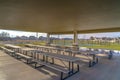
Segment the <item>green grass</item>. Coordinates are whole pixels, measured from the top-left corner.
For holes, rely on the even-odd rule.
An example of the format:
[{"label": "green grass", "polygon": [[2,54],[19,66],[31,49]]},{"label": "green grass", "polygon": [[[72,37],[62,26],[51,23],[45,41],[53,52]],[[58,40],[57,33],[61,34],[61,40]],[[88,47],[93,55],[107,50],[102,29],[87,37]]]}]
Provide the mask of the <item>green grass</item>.
[{"label": "green grass", "polygon": [[[84,47],[98,49],[107,49],[116,50],[120,50],[120,44],[116,43],[111,43],[99,42],[101,43],[97,42],[95,42],[88,40],[90,41],[87,41],[79,40],[79,46]],[[70,46],[74,43],[73,42],[72,40],[54,40],[52,44],[55,44],[61,46]],[[32,41],[34,42],[30,42],[31,44],[38,45],[46,45],[46,42],[44,41]],[[20,46],[24,46],[26,44],[17,44]]]},{"label": "green grass", "polygon": [[26,45],[24,44],[17,44],[17,46],[25,47],[24,46]]},{"label": "green grass", "polygon": [[[89,40],[90,41],[79,40],[79,46],[90,48],[99,49],[107,49],[116,50],[120,50],[120,44],[116,43],[100,42],[96,42]],[[67,46],[71,46],[72,44],[72,40],[54,40],[53,43],[55,44]],[[88,44],[89,44],[89,45],[88,46]]]},{"label": "green grass", "polygon": [[33,42],[30,44],[39,45],[46,45],[46,42],[44,41],[35,41],[37,42]]},{"label": "green grass", "polygon": [[44,41],[31,41],[28,43],[20,43],[16,45],[19,46],[24,47],[26,45],[24,44],[28,44],[41,45],[46,45],[46,42]]},{"label": "green grass", "polygon": [[114,44],[116,45],[99,45],[87,46],[83,46],[85,47],[97,49],[105,49],[116,50],[120,50],[120,45]]}]

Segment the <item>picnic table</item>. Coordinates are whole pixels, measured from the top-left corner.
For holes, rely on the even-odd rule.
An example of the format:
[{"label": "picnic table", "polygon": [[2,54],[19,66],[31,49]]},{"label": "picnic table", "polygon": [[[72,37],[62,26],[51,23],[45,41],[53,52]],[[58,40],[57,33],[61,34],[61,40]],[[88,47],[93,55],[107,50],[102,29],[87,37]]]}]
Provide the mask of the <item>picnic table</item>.
[{"label": "picnic table", "polygon": [[[65,55],[58,54],[52,53],[42,52],[38,52],[40,53],[33,53],[35,54],[34,57],[35,55],[34,59],[35,57],[37,61],[38,59],[37,63],[45,65],[49,66],[48,65],[48,63],[50,63],[48,59],[49,58],[53,59],[52,60],[52,64],[49,65],[50,69],[52,67],[54,70],[53,64],[54,66],[54,59],[56,59],[68,62],[68,67],[64,67],[67,68],[68,72],[68,76],[66,78],[71,76],[78,72],[79,72],[79,66],[80,65],[76,64],[77,66],[77,70],[73,67],[75,67],[75,63],[74,62],[81,59],[79,59],[79,58]],[[40,61],[39,63],[39,55],[42,55],[43,56],[43,60],[41,60],[45,62],[44,63]],[[62,70],[58,69],[56,70],[61,71]],[[56,69],[56,67],[54,68]],[[59,63],[59,65],[60,65],[60,64]],[[51,65],[51,66],[50,67],[50,65]],[[64,72],[64,71],[63,70],[63,72]]]},{"label": "picnic table", "polygon": [[22,47],[20,50],[20,52],[26,55],[30,54],[32,56],[34,55],[32,54],[38,51],[39,50],[32,48]]},{"label": "picnic table", "polygon": [[[72,70],[72,73],[74,69],[74,62],[81,59],[78,58],[77,57],[67,56],[67,55],[55,54],[55,53],[44,53],[44,52],[41,52],[36,54],[39,54],[44,56],[44,59],[46,62],[48,62],[48,57],[52,58],[52,59],[59,59],[60,60],[66,61],[69,62],[69,66],[68,66],[69,71]],[[39,57],[37,57],[38,59]],[[53,63],[55,63],[53,62]],[[38,55],[37,55],[38,56]],[[54,61],[54,60],[53,60]]]},{"label": "picnic table", "polygon": [[10,44],[5,44],[4,46],[13,50],[17,52],[19,52],[19,51],[21,48],[22,47]]},{"label": "picnic table", "polygon": [[26,44],[26,46],[28,46],[32,48],[35,48],[41,51],[55,53],[53,52],[59,53],[61,49],[56,47],[45,46],[37,45],[30,44]]},{"label": "picnic table", "polygon": [[87,56],[92,56],[92,60],[93,64],[98,63],[98,58],[96,54],[98,54],[98,52],[97,51],[87,50],[79,50],[80,53]]}]

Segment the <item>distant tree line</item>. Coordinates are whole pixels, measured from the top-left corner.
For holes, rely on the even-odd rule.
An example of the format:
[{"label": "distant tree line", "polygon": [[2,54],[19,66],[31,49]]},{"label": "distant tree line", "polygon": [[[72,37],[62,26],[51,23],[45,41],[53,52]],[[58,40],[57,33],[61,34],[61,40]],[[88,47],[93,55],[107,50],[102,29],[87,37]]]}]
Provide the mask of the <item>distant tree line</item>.
[{"label": "distant tree line", "polygon": [[10,35],[9,33],[5,32],[1,32],[0,35],[0,40],[3,41],[11,40]]},{"label": "distant tree line", "polygon": [[[10,37],[10,34],[6,32],[1,32],[0,35],[0,41],[4,41],[15,40],[44,40],[42,41],[47,40],[47,37],[39,36],[40,37],[32,36],[28,36],[30,37],[24,36],[22,36]],[[79,39],[80,43],[85,43],[83,42],[88,43],[98,43],[103,44],[103,41],[105,43],[110,41],[114,41],[118,43],[120,43],[120,37],[115,38],[107,37],[94,37],[92,36],[88,39]],[[74,40],[71,38],[61,38],[51,37],[50,40],[51,44],[52,42],[53,44],[54,40],[64,40],[68,41],[69,40]]]},{"label": "distant tree line", "polygon": [[[0,35],[0,41],[4,41],[15,40],[47,40],[47,37],[39,36],[40,37],[32,36],[28,36],[30,37],[24,36],[22,36],[10,37],[10,34],[6,32],[1,32]],[[60,38],[52,37],[50,39],[51,43],[53,40],[62,40]],[[62,38],[63,41],[63,39],[66,40],[72,40],[72,38]]]}]

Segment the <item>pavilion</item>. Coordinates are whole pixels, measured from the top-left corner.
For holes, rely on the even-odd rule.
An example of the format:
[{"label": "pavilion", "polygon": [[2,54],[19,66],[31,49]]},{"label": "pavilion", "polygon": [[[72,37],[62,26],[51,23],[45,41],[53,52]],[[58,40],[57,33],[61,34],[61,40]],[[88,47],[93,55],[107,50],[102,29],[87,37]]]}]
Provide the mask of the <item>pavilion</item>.
[{"label": "pavilion", "polygon": [[12,0],[4,0],[0,1],[0,27],[1,29],[20,30],[24,31],[43,32],[48,33],[48,38],[50,34],[74,34],[74,42],[76,45],[77,41],[77,33],[86,33],[103,32],[107,32],[120,31],[120,22],[119,24],[120,18],[120,14],[119,16],[120,10],[120,4],[119,6],[120,1],[116,0],[115,1],[109,0],[111,1],[106,0],[102,1],[100,0],[94,1],[96,0],[89,1],[91,0],[84,0],[86,1],[78,0],[54,0],[16,0],[18,1]]},{"label": "pavilion", "polygon": [[[78,34],[81,33],[88,33],[107,32],[115,32],[120,31],[120,1],[118,0],[72,0],[1,0],[0,3],[0,27],[1,29],[18,30],[24,31],[41,32],[47,33],[48,40],[47,44],[48,43],[51,41],[49,39],[51,34],[74,34],[73,46],[74,45],[78,45]],[[113,74],[119,74],[120,69],[116,66],[111,66],[110,61],[106,61],[110,67],[110,68],[106,67],[108,65],[102,61],[104,64],[105,65],[97,66],[93,71],[93,72],[99,75],[100,75],[101,79],[97,79],[97,77],[93,78],[87,74],[87,75],[90,79],[91,80],[95,79],[95,80],[115,80],[119,78],[119,75],[116,76],[118,77],[112,77],[115,79],[111,79],[111,76],[106,73],[107,72],[112,72],[111,68],[112,68],[115,67],[116,67],[114,72],[113,70]],[[28,71],[28,68],[25,68],[27,70],[25,73],[29,73],[32,75],[32,72],[36,72],[35,70],[31,70],[29,66],[29,69]],[[9,58],[13,61],[9,62],[12,63],[15,61],[15,66],[19,65],[18,62],[11,58],[7,56]],[[101,76],[100,74],[104,73],[103,72],[109,77],[104,76],[104,75]],[[24,76],[29,80],[33,80],[30,78],[29,77],[28,79],[29,75],[27,75],[28,77]],[[100,66],[104,66],[106,70],[105,72],[104,69]],[[22,73],[21,71],[21,75],[17,76],[18,77],[22,75],[24,72]],[[116,60],[116,63],[120,63],[120,62]],[[1,68],[6,70],[8,67],[4,68]],[[26,67],[26,65],[22,64],[19,62],[20,64],[25,66]],[[19,71],[16,69],[15,69],[16,70],[15,72]],[[37,72],[38,76],[40,73]],[[51,80],[49,79],[43,79],[46,80]],[[91,70],[90,68],[89,72],[93,70]],[[36,80],[37,80],[36,75],[35,76]],[[22,80],[22,78],[25,79],[23,78],[25,77],[21,77],[21,79]],[[86,75],[83,76],[86,78]],[[107,77],[104,79],[103,78],[103,77]],[[18,68],[22,68],[20,67],[18,66]],[[112,63],[114,64],[113,60]],[[14,69],[11,67],[10,67],[10,68]],[[101,70],[101,71],[98,70],[102,69]],[[17,79],[17,80],[21,80],[19,79]],[[5,58],[0,58],[3,59]],[[75,77],[72,79],[73,80]]]}]

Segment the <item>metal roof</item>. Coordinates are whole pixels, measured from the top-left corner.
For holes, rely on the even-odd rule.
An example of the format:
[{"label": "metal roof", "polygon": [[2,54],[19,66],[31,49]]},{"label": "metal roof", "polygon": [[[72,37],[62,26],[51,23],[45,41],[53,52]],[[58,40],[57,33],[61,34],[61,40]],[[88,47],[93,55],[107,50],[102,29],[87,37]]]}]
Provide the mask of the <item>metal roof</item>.
[{"label": "metal roof", "polygon": [[120,0],[0,0],[0,28],[3,29],[17,30],[30,31],[37,32],[56,33],[71,33],[75,30],[76,30],[80,33],[97,32],[103,32],[116,31],[120,31]]}]

